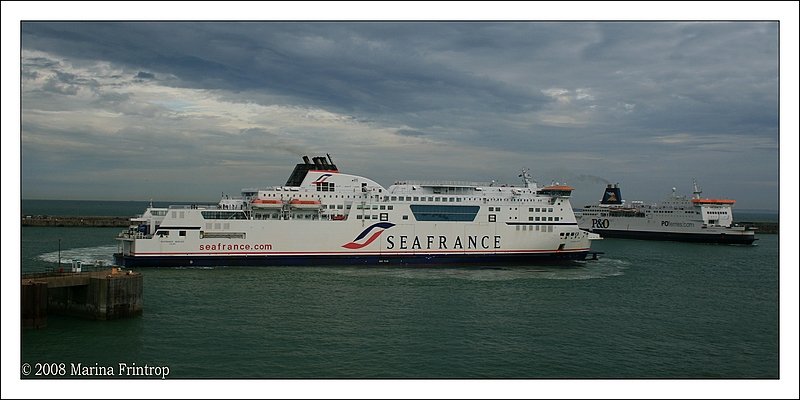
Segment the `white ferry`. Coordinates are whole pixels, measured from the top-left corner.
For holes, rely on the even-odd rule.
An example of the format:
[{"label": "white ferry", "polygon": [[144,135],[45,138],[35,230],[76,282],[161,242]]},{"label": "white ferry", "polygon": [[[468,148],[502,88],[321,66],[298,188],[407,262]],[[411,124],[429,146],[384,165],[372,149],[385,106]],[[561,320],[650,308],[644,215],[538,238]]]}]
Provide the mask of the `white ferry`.
[{"label": "white ferry", "polygon": [[524,169],[520,175],[524,184],[518,187],[485,183],[446,181],[432,182],[412,181],[398,182],[386,188],[365,177],[341,173],[328,155],[298,163],[284,186],[259,189],[243,189],[239,198],[224,196],[218,204],[147,208],[143,215],[131,219],[132,225],[118,236],[119,252],[114,255],[116,264],[127,267],[316,265],[457,264],[461,265],[518,264],[584,259],[590,251],[590,239],[598,236],[579,229],[570,202],[572,187],[562,185],[538,186]]},{"label": "white ferry", "polygon": [[674,187],[672,195],[659,204],[645,204],[641,201],[634,201],[629,205],[625,204],[618,185],[608,185],[599,205],[587,205],[578,216],[579,225],[582,229],[599,234],[603,237],[714,243],[751,245],[756,239],[754,229],[733,224],[733,206],[736,200],[724,199],[710,199],[700,197],[702,191],[694,180],[692,198],[676,195]]}]

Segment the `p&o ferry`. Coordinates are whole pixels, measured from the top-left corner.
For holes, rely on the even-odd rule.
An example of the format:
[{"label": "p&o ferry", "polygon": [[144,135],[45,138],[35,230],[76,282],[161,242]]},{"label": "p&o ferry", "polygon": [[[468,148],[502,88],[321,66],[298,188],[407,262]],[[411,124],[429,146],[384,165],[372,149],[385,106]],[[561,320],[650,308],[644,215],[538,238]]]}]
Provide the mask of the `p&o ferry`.
[{"label": "p&o ferry", "polygon": [[672,189],[672,194],[660,204],[645,204],[641,201],[633,201],[628,206],[622,198],[619,186],[608,184],[599,205],[586,205],[578,217],[579,225],[584,230],[598,234],[603,237],[731,244],[752,244],[756,239],[754,229],[738,225],[733,222],[733,206],[736,200],[724,199],[710,199],[701,197],[702,190],[698,187],[697,182],[693,180],[693,194],[692,198],[675,194],[676,188]]},{"label": "p&o ferry", "polygon": [[369,178],[340,172],[329,155],[310,159],[305,155],[283,186],[264,188],[245,188],[238,197],[223,196],[218,204],[148,207],[142,215],[131,219],[131,227],[118,235],[119,251],[114,255],[116,264],[126,267],[319,265],[405,265],[450,264],[476,265],[504,263],[522,264],[585,259],[590,250],[590,238],[600,238],[579,228],[570,203],[572,187],[556,184],[540,187],[524,169],[519,176],[523,181],[521,186],[498,185],[491,183],[448,181],[402,181],[385,188]]}]

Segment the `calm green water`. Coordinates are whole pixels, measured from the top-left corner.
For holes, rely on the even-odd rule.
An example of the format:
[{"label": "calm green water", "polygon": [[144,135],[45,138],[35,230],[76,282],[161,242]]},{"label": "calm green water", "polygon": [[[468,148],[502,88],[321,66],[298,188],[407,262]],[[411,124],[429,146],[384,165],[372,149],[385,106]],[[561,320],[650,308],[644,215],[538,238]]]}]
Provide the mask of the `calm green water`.
[{"label": "calm green water", "polygon": [[[279,267],[275,268],[145,269],[144,315],[133,319],[103,322],[50,315],[47,328],[22,332],[22,363],[60,362],[118,366],[119,362],[168,366],[171,378],[778,378],[778,236],[761,234],[757,246],[747,247],[606,239],[593,243],[593,249],[607,253],[601,260],[564,267],[532,267],[507,269],[447,269]],[[60,237],[62,262],[74,259],[111,261],[119,228],[59,228],[22,227],[22,270],[37,271],[56,268]]]}]

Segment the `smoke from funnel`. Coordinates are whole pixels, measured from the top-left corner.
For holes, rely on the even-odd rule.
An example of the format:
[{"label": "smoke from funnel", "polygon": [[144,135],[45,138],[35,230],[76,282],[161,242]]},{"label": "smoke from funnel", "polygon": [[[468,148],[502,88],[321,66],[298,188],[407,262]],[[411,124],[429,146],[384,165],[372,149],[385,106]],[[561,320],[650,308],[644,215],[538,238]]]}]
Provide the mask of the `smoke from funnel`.
[{"label": "smoke from funnel", "polygon": [[612,183],[608,180],[604,178],[592,175],[585,174],[581,174],[576,177],[577,180],[581,181],[585,181],[597,183],[602,183],[606,185]]}]

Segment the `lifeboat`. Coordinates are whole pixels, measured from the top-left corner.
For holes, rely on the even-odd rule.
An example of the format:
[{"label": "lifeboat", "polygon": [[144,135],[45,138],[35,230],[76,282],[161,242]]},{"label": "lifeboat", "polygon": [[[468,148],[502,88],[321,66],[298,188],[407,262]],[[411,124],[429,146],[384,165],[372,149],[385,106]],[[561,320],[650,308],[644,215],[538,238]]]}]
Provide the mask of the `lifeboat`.
[{"label": "lifeboat", "polygon": [[566,185],[560,185],[556,184],[554,185],[547,186],[539,190],[539,193],[543,195],[547,195],[561,197],[569,197],[574,188]]},{"label": "lifeboat", "polygon": [[321,208],[321,202],[318,200],[312,200],[292,199],[289,203],[292,208],[299,209],[317,209]]},{"label": "lifeboat", "polygon": [[542,190],[560,191],[569,192],[573,191],[574,189],[575,188],[565,185],[561,185],[555,184],[557,185],[552,185],[542,188]]},{"label": "lifeboat", "polygon": [[278,209],[282,207],[283,203],[280,199],[256,199],[251,202],[251,207],[257,209]]},{"label": "lifeboat", "polygon": [[691,200],[693,204],[731,204],[731,205],[735,203],[735,200],[727,199],[710,199],[694,198]]}]

